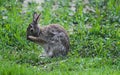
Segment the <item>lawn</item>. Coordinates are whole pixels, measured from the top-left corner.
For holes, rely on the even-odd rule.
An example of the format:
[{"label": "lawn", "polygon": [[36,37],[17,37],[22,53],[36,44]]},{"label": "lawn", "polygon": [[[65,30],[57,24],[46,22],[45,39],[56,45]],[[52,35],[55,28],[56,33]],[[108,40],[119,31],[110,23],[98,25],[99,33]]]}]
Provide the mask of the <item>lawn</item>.
[{"label": "lawn", "polygon": [[[120,73],[120,1],[118,0],[44,0],[44,2],[40,4],[33,2],[29,2],[26,8],[24,5],[24,0],[0,0],[0,75],[119,75]],[[70,38],[70,50],[69,54],[65,57],[51,58],[40,58],[39,56],[43,49],[42,47],[36,44],[31,42],[26,39],[26,30],[28,26],[31,22],[32,20],[32,16],[33,12],[36,12],[41,13],[40,24],[41,27],[50,24],[59,24],[64,27],[65,30],[67,31]]]}]

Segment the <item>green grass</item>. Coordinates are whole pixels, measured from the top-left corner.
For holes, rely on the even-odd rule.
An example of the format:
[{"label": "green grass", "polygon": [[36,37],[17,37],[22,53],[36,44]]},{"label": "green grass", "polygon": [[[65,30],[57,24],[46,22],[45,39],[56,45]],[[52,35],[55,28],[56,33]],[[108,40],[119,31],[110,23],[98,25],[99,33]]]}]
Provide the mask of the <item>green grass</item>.
[{"label": "green grass", "polygon": [[[119,75],[120,71],[120,16],[119,14],[120,12],[120,1],[118,0],[89,0],[90,2],[87,6],[91,7],[94,11],[89,10],[84,13],[85,6],[82,0],[76,0],[75,5],[76,3],[76,10],[77,11],[73,12],[70,10],[70,3],[68,3],[72,0],[53,0],[47,1],[41,5],[43,9],[42,11],[35,10],[38,4],[34,3],[29,4],[29,8],[27,9],[26,10],[26,14],[22,13],[22,0],[16,2],[16,0],[10,0],[12,1],[6,0],[0,0],[0,75],[53,75],[57,75],[55,74],[62,75],[115,75]],[[42,15],[40,21],[41,26],[50,24],[55,23],[61,24],[67,31],[70,37],[70,51],[67,57],[61,58],[45,58],[43,59],[38,57],[42,50],[41,46],[39,46],[27,40],[26,39],[26,30],[29,24],[32,20],[32,15],[34,11],[36,11],[43,14]],[[58,8],[56,10],[52,10],[54,4],[58,4]],[[72,14],[74,15],[69,15]]]},{"label": "green grass", "polygon": [[[75,58],[69,58],[65,60],[59,60],[57,59],[53,60],[49,59],[49,64],[48,62],[48,58],[46,61],[46,59],[43,61],[45,62],[40,65],[34,66],[30,66],[30,64],[16,64],[15,62],[9,61],[10,62],[6,61],[0,61],[0,70],[1,68],[0,73],[2,75],[34,75],[32,74],[37,75],[44,75],[42,74],[49,75],[57,75],[55,74],[61,75],[65,74],[70,75],[96,75],[96,74],[101,75],[119,75],[120,71],[119,72],[120,66],[112,65],[112,67],[108,60],[105,61],[104,59],[100,58],[77,58],[73,57]],[[51,64],[50,62],[51,60]],[[119,68],[116,68],[117,67]]]},{"label": "green grass", "polygon": [[[0,64],[0,70],[1,68],[0,73],[2,75],[44,75],[42,74],[49,75],[57,75],[55,74],[61,75],[65,74],[66,75],[79,75],[77,74],[82,75],[97,75],[95,74],[102,75],[119,75],[120,71],[119,70],[120,66],[119,68],[116,68],[116,65],[112,66],[107,62],[107,61],[106,59],[106,63],[104,59],[100,58],[78,58],[72,57],[74,58],[69,58],[65,60],[61,60],[55,59],[53,63],[53,60],[49,60],[50,61],[52,62],[50,63],[48,63],[48,58],[46,61],[47,62],[46,64],[44,59],[44,64],[35,66],[30,66],[30,64],[17,64],[13,62],[4,61],[0,62],[1,66]],[[104,64],[107,63],[109,64]]]}]

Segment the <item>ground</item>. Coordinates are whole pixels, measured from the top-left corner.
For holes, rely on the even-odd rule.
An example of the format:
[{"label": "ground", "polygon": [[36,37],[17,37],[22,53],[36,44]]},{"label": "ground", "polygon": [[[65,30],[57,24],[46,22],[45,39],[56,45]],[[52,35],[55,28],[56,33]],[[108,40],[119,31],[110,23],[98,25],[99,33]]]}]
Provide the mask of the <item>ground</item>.
[{"label": "ground", "polygon": [[[63,74],[70,75],[119,75],[120,73],[120,19],[120,14],[119,16],[120,10],[120,1],[118,0],[36,0],[38,1],[42,1],[42,3],[40,2],[29,2],[26,0],[10,0],[12,1],[6,0],[1,0],[0,3],[0,57],[0,75],[57,75],[55,74],[61,75],[65,75]],[[51,58],[39,58],[40,52],[41,54],[43,50],[41,46],[31,42],[26,39],[26,30],[29,24],[31,23],[32,19],[32,15],[35,11],[39,13],[41,13],[40,26],[40,27],[45,26],[49,24],[55,23],[59,24],[64,27],[65,30],[67,31],[70,38],[70,50],[69,54],[65,57]]]}]

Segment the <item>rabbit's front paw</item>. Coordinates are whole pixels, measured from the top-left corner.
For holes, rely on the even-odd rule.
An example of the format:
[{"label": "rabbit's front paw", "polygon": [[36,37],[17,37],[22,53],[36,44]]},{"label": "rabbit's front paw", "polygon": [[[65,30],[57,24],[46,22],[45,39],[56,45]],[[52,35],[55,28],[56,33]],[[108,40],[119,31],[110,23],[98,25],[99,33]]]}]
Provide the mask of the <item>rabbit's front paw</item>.
[{"label": "rabbit's front paw", "polygon": [[38,39],[36,37],[32,36],[28,36],[29,39]]},{"label": "rabbit's front paw", "polygon": [[38,40],[37,37],[32,36],[28,36],[28,38],[27,39],[34,42]]}]

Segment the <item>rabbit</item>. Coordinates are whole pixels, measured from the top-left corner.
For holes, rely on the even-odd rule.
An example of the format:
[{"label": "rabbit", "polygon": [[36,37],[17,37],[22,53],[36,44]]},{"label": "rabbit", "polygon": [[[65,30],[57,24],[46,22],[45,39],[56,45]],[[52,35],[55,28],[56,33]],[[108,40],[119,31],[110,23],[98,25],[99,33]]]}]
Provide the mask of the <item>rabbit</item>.
[{"label": "rabbit", "polygon": [[40,45],[44,48],[44,53],[40,56],[47,57],[51,57],[66,56],[68,54],[69,50],[69,48],[70,44],[68,35],[66,31],[65,29],[64,31],[64,28],[57,24],[51,24],[47,26],[42,27],[41,28],[38,24],[41,14],[37,14],[35,11],[33,14],[33,19],[32,23],[30,23],[27,29],[27,40],[29,40]]}]

